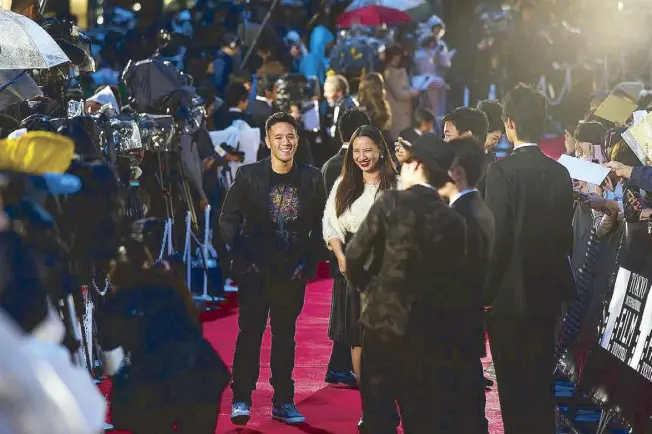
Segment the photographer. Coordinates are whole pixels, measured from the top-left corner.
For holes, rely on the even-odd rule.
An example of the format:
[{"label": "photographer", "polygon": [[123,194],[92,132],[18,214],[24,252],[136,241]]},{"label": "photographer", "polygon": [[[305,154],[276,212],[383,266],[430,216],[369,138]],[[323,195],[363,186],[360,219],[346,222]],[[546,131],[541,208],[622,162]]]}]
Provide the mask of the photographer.
[{"label": "photographer", "polygon": [[187,287],[169,269],[169,265],[165,263],[153,267],[151,255],[145,246],[135,241],[128,241],[111,275],[114,291],[99,311],[98,324],[106,374],[111,376],[113,384],[112,403],[112,421],[120,429],[127,429],[136,434],[165,434],[174,432],[191,434],[214,433],[222,393],[230,378],[227,367],[216,352],[202,336],[201,327]]}]

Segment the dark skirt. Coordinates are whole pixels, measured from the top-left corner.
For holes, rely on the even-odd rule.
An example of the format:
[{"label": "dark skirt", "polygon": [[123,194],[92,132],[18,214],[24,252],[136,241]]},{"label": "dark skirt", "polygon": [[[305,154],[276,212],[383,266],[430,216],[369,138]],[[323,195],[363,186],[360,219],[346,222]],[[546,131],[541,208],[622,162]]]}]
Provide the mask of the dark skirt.
[{"label": "dark skirt", "polygon": [[361,300],[360,293],[350,286],[344,277],[339,276],[334,278],[332,292],[331,310],[328,335],[332,341],[352,347],[362,346],[362,329],[359,322],[361,311]]}]

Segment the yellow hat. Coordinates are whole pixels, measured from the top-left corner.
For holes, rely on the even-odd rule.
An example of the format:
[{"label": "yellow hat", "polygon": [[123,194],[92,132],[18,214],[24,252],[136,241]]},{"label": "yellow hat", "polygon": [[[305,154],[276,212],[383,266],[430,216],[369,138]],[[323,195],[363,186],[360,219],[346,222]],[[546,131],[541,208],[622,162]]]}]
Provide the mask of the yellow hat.
[{"label": "yellow hat", "polygon": [[13,139],[0,140],[0,170],[4,170],[41,175],[47,173],[63,173],[70,167],[74,154],[74,142],[68,138],[54,133],[40,132],[28,132],[21,136]]}]

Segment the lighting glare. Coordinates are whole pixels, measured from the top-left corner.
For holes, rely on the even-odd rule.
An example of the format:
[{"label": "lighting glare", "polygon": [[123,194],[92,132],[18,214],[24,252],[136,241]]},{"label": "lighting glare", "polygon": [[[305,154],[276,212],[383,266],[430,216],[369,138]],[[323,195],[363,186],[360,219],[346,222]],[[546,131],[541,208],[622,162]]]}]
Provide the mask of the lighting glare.
[{"label": "lighting glare", "polygon": [[624,5],[623,1],[618,1],[617,7],[618,7],[619,12],[623,10],[624,6]]},{"label": "lighting glare", "polygon": [[99,16],[97,19],[97,23],[98,25],[102,25],[104,21],[103,16]]},{"label": "lighting glare", "polygon": [[140,11],[142,7],[140,3],[135,3],[133,6],[133,10],[137,12]]}]

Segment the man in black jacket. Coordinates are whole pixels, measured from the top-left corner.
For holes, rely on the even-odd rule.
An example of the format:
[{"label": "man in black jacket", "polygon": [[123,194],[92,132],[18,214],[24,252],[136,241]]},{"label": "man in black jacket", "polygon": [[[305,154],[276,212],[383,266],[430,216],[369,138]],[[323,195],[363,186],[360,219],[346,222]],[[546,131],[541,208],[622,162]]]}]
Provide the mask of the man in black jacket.
[{"label": "man in black jacket", "polygon": [[376,434],[396,433],[395,419],[385,410],[397,400],[400,409],[405,433],[438,433],[475,434],[483,432],[476,419],[468,415],[484,412],[484,405],[469,396],[483,394],[482,369],[470,367],[469,361],[478,358],[477,348],[469,347],[468,316],[464,314],[471,311],[478,296],[465,282],[466,268],[466,224],[440,197],[436,189],[447,177],[438,164],[436,148],[419,140],[408,149],[410,157],[402,164],[401,177],[405,191],[386,191],[376,201],[346,250],[347,276],[353,287],[360,288],[366,293],[366,306],[362,313],[360,321],[365,331],[363,341],[361,390],[366,431]]},{"label": "man in black jacket", "polygon": [[[338,122],[338,129],[340,138],[342,145],[338,153],[329,159],[322,168],[322,175],[326,192],[329,193],[338,177],[341,175],[343,163],[349,144],[350,139],[355,131],[361,126],[370,124],[369,117],[363,112],[357,109],[349,109],[340,118]],[[352,365],[350,347],[334,342],[333,347],[326,374],[325,382],[335,384],[339,383],[352,387],[357,386],[357,381],[352,370]],[[331,253],[329,262],[330,266],[331,276],[336,276],[339,271],[338,262],[334,255]]]},{"label": "man in black jacket", "polygon": [[555,366],[554,351],[556,321],[561,313],[561,303],[574,297],[574,283],[569,261],[573,240],[573,199],[572,184],[568,171],[561,165],[543,154],[537,143],[543,134],[547,113],[545,97],[529,86],[520,85],[507,94],[504,103],[503,116],[507,138],[515,146],[512,155],[491,165],[487,175],[485,200],[496,221],[496,242],[489,273],[486,298],[486,304],[493,307],[488,322],[489,337],[497,378],[505,432],[516,434],[547,434],[555,432],[555,412],[553,371]]},{"label": "man in black jacket", "polygon": [[294,404],[294,384],[292,373],[294,366],[296,321],[303,307],[307,281],[316,275],[317,258],[323,244],[321,223],[326,197],[320,171],[312,167],[295,163],[294,158],[298,142],[297,125],[293,117],[286,113],[275,113],[266,122],[266,143],[272,152],[270,158],[241,167],[225,199],[219,221],[221,233],[232,254],[232,275],[239,285],[239,331],[233,363],[233,397],[231,418],[234,424],[246,424],[250,417],[251,396],[259,376],[260,353],[262,340],[269,316],[271,320],[272,339],[271,364],[272,377],[270,381],[274,388],[272,418],[291,424],[302,423],[306,420],[297,410]]}]

